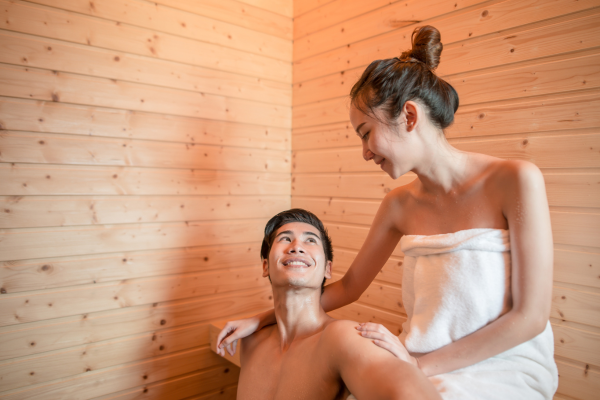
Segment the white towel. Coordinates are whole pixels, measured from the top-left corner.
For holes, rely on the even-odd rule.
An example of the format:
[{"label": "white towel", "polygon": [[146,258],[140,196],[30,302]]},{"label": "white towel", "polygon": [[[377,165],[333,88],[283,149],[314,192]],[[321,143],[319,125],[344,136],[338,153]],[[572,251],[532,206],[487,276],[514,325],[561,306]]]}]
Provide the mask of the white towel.
[{"label": "white towel", "polygon": [[[510,310],[512,304],[511,297],[510,274],[511,269],[509,231],[496,229],[470,229],[454,233],[428,236],[404,235],[399,243],[404,254],[402,295],[408,318],[404,324],[400,339],[410,353],[427,353],[453,342],[485,326]],[[430,378],[445,400],[520,399],[552,399],[558,384],[557,368],[553,358],[554,341],[549,321],[544,332],[527,342],[494,357],[463,369],[435,376]]]}]

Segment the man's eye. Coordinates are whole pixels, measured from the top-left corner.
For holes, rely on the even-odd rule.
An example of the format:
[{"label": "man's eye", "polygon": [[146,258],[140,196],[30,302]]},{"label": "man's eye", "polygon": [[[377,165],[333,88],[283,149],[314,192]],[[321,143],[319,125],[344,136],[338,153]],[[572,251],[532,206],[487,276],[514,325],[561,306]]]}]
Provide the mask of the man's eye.
[{"label": "man's eye", "polygon": [[289,237],[282,237],[281,240],[282,242],[284,240],[291,241]]},{"label": "man's eye", "polygon": [[316,243],[316,240],[313,238],[309,238],[308,241],[314,243]]}]

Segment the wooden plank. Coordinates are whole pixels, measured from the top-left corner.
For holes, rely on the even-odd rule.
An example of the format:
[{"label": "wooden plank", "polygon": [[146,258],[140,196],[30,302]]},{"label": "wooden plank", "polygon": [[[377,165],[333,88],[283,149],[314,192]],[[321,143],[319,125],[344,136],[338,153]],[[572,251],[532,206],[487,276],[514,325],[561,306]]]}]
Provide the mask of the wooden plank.
[{"label": "wooden plank", "polygon": [[345,319],[361,323],[362,322],[372,322],[382,324],[391,332],[395,334],[400,334],[402,330],[402,323],[406,320],[406,316],[385,311],[356,302],[355,302],[336,310],[327,313],[334,318],[339,319]]},{"label": "wooden plank", "polygon": [[[549,1],[531,0],[520,1],[510,0],[506,1],[486,2],[481,5],[423,21],[419,23],[435,26],[441,33],[444,46],[448,46],[453,43],[503,31],[503,35],[514,30],[530,29],[532,23],[562,16],[566,8],[572,13],[590,9],[599,6],[595,0],[580,1],[566,0]],[[308,58],[294,62],[293,84],[351,69],[364,67],[374,60],[398,56],[404,51],[411,48],[410,38],[415,25],[394,30],[384,34],[366,37],[360,41],[352,43],[345,42],[342,46]],[[328,40],[315,33],[313,41]]]},{"label": "wooden plank", "polygon": [[174,329],[162,330],[85,345],[72,347],[62,350],[48,352],[38,355],[24,357],[0,363],[0,375],[3,390],[9,390],[67,377],[144,359],[185,350],[202,345],[209,345],[206,341],[210,324],[196,324]]},{"label": "wooden plank", "polygon": [[562,287],[554,285],[552,300],[552,306],[550,316],[557,319],[575,322],[593,326],[600,327],[600,311],[597,306],[600,301],[600,296],[598,293],[586,292]]},{"label": "wooden plank", "polygon": [[[518,99],[499,104],[471,105],[461,106],[455,115],[455,121],[444,133],[447,139],[477,136],[482,137],[500,135],[563,131],[594,128],[600,127],[600,116],[597,111],[600,107],[600,93],[596,91],[582,91],[569,94],[552,95],[542,99]],[[356,133],[349,122],[341,122],[328,125],[311,127],[303,129],[294,129],[292,138],[294,150],[304,150],[321,149],[358,146],[359,142]]]},{"label": "wooden plank", "polygon": [[281,16],[259,8],[238,2],[234,0],[198,0],[191,2],[187,0],[158,0],[153,3],[160,4],[218,20],[233,23],[239,26],[285,39],[292,40],[293,32],[293,21],[288,17]]},{"label": "wooden plank", "polygon": [[[0,62],[18,65],[113,79],[179,89],[276,104],[287,106],[291,105],[291,89],[289,83],[283,83],[265,79],[260,79],[244,75],[149,57],[45,38],[36,37],[15,32],[3,31],[0,35]],[[110,4],[120,4],[118,1]]]},{"label": "wooden plank", "polygon": [[119,252],[99,255],[50,258],[0,262],[0,286],[3,294],[7,294],[80,285],[89,285],[147,277],[218,270],[229,267],[241,267],[253,264],[260,265],[258,243],[235,243],[237,244],[182,248],[174,249]]},{"label": "wooden plank", "polygon": [[[208,345],[181,352],[101,370],[76,375],[70,378],[9,391],[3,393],[3,397],[8,400],[21,399],[25,398],[33,400],[37,399],[62,398],[91,398],[154,382],[199,370],[211,371],[207,381],[224,381],[229,384],[234,383],[237,378],[238,370],[231,367],[225,367],[220,357],[210,351]],[[232,381],[227,381],[226,373],[231,373],[233,377]]]},{"label": "wooden plank", "polygon": [[[503,32],[503,35],[496,35],[486,40],[471,40],[444,47],[442,62],[436,73],[447,80],[449,75],[493,67],[497,70],[505,65],[523,62],[536,63],[535,59],[594,48],[598,46],[598,10],[594,9],[577,14],[583,17],[529,30],[512,32]],[[297,106],[348,95],[351,87],[358,79],[367,65],[362,65],[352,68],[345,68],[340,71],[333,71],[328,75],[293,83],[293,105]],[[461,96],[461,107],[463,106],[462,93],[458,92]]]},{"label": "wooden plank", "polygon": [[600,247],[600,214],[564,212],[551,211],[552,230],[554,243],[594,247]]},{"label": "wooden plank", "polygon": [[233,318],[264,310],[272,306],[272,296],[270,288],[253,288],[252,289],[180,300],[129,307],[49,320],[0,327],[0,335],[3,345],[3,350],[0,356],[2,360],[47,352],[147,332],[154,332],[159,329],[168,329],[172,327],[221,319],[228,315]]},{"label": "wooden plank", "polygon": [[565,326],[561,326],[560,323],[553,323],[552,326],[554,336],[555,350],[555,354],[588,364],[592,364],[596,366],[600,365],[600,335],[597,333]]},{"label": "wooden plank", "polygon": [[0,162],[15,163],[105,166],[126,166],[160,168],[170,168],[258,172],[291,172],[291,153],[278,150],[267,150],[181,143],[168,143],[157,141],[76,136],[72,135],[3,131],[0,135]]},{"label": "wooden plank", "polygon": [[238,0],[246,4],[269,11],[289,18],[293,18],[293,8],[292,1],[288,0]]},{"label": "wooden plank", "polygon": [[278,212],[290,208],[290,196],[128,196],[28,196],[24,197],[14,196],[0,196],[0,228],[16,228],[130,223],[213,220],[255,218],[269,218]]},{"label": "wooden plank", "polygon": [[119,51],[221,70],[235,73],[239,73],[242,65],[245,75],[285,82],[291,82],[291,66],[289,62],[247,52],[164,33],[110,21],[23,2],[19,1],[0,0],[1,11],[0,26],[3,29]]},{"label": "wooden plank", "polygon": [[[370,174],[364,173],[354,173],[350,174],[294,174],[292,178],[292,191],[293,199],[297,196],[340,197],[371,199],[381,199],[392,189],[409,183],[417,177],[412,173],[408,173],[394,181],[385,173]],[[548,199],[551,206],[577,207],[600,207],[600,186],[599,182],[600,176],[596,173],[564,172],[562,173],[543,171]]]},{"label": "wooden plank", "polygon": [[[524,135],[520,137],[512,137],[507,139],[495,138],[484,140],[450,140],[451,144],[458,149],[467,152],[475,152],[509,160],[513,159],[531,161],[540,168],[592,168],[600,166],[600,134],[595,133],[589,134],[573,134],[545,136]],[[322,150],[297,151],[293,153],[293,172],[298,173],[335,172],[375,172],[381,168],[371,162],[365,162],[362,156],[362,147],[348,147]]]},{"label": "wooden plank", "polygon": [[[358,301],[368,306],[375,307],[394,314],[406,314],[402,303],[402,292],[400,288],[391,286],[378,282],[372,282],[361,296]],[[343,274],[332,273],[332,281],[336,281],[342,278]]]},{"label": "wooden plank", "polygon": [[559,372],[559,384],[557,393],[561,394],[565,394],[572,397],[583,400],[592,400],[597,399],[597,395],[600,391],[600,373],[595,370],[591,370],[586,367],[581,367],[565,361],[557,360],[557,365]]},{"label": "wooden plank", "polygon": [[129,251],[174,248],[179,248],[191,246],[254,242],[260,241],[266,219],[247,219],[236,221],[202,221],[132,224],[122,224],[74,227],[28,228],[20,228],[0,230],[0,261],[95,254],[119,251]]},{"label": "wooden plank", "polygon": [[120,81],[24,67],[0,65],[0,95],[6,96],[58,102],[74,103],[83,105],[105,107],[209,119],[261,125],[268,121],[269,125],[281,128],[291,128],[291,108],[220,96]]},{"label": "wooden plank", "polygon": [[[447,77],[447,81],[452,84],[459,94],[461,106],[489,102],[518,99],[527,97],[548,95],[600,87],[600,57],[596,54],[576,53],[553,60],[537,60],[526,65],[511,65],[494,70],[474,71],[463,74]],[[349,100],[348,94],[350,87],[343,91],[349,90],[343,96],[298,106],[294,104],[292,120],[294,128],[302,128],[327,124],[339,123],[348,121]]]},{"label": "wooden plank", "polygon": [[[376,283],[377,282],[389,283],[396,286],[402,286],[402,275],[403,267],[402,269],[403,258],[391,256],[386,262],[375,278]],[[334,245],[334,255],[335,259],[333,265],[333,271],[341,275],[345,274],[348,269],[356,257],[358,252],[341,248]]]},{"label": "wooden plank", "polygon": [[600,253],[579,252],[562,249],[555,249],[554,254],[554,280],[556,281],[600,288]]},{"label": "wooden plank", "polygon": [[[214,372],[211,370],[206,372],[198,372],[192,373],[179,377],[171,378],[154,383],[96,398],[94,400],[137,400],[141,398],[147,399],[158,400],[164,399],[167,395],[170,400],[184,399],[189,400],[236,400],[237,386],[234,384],[229,386],[225,386],[229,380],[219,379],[215,380]],[[227,374],[226,377],[237,384],[238,374]],[[205,392],[209,387],[219,387],[216,391]]]},{"label": "wooden plank", "polygon": [[286,195],[290,193],[289,174],[267,173],[252,173],[213,171],[139,168],[128,167],[45,166],[22,164],[9,164],[1,163],[0,167],[1,195],[21,196],[26,195],[197,195]]},{"label": "wooden plank", "polygon": [[581,92],[574,92],[572,96],[559,95],[548,99],[515,101],[508,104],[490,105],[475,105],[460,107],[456,115],[455,122],[445,132],[446,138],[493,135],[559,131],[600,127],[600,115],[597,111],[600,107],[600,93],[596,91],[585,91]]},{"label": "wooden plank", "polygon": [[380,204],[380,200],[360,200],[341,198],[332,198],[328,199],[324,198],[304,197],[295,196],[292,200],[292,207],[304,208],[313,212],[322,220],[346,223],[366,225],[370,226],[378,209]]},{"label": "wooden plank", "polygon": [[89,136],[97,136],[177,142],[270,149],[287,150],[291,149],[290,130],[285,129],[178,116],[173,116],[137,111],[129,111],[110,108],[92,107],[52,102],[0,97],[0,130],[9,130],[60,133]]},{"label": "wooden plank", "polygon": [[482,2],[482,0],[465,0],[454,3],[442,0],[400,1],[387,1],[379,0],[371,2],[357,2],[338,0],[323,6],[317,11],[295,19],[294,62],[343,46],[409,26],[413,29],[419,22],[463,9]]},{"label": "wooden plank", "polygon": [[260,265],[250,267],[234,268],[223,268],[219,270],[188,274],[182,273],[175,275],[147,278],[130,279],[122,282],[114,282],[85,285],[69,288],[51,289],[34,293],[17,293],[3,296],[3,308],[0,312],[0,326],[4,326],[64,317],[128,307],[196,297],[200,295],[223,293],[258,287],[269,288],[269,282],[262,278]]},{"label": "wooden plank", "polygon": [[[157,32],[167,33],[196,40],[287,61],[291,61],[292,55],[292,42],[288,40],[236,25],[234,19],[226,22],[179,10],[159,4],[135,0],[127,0],[115,2],[93,2],[93,6],[86,0],[63,0],[58,3],[54,0],[34,0],[31,2],[103,19],[141,27]],[[287,6],[290,1],[282,1],[272,0],[273,8],[269,11],[274,12]],[[254,7],[265,8],[258,5]],[[287,7],[291,9],[291,4]]]},{"label": "wooden plank", "polygon": [[[487,40],[474,40],[458,43],[444,47],[443,60],[436,73],[443,76],[518,62],[560,54],[594,48],[600,45],[600,16],[598,7],[583,12],[562,17],[557,20],[550,20],[542,26],[537,26],[533,29],[520,28],[499,34],[495,34]],[[509,12],[508,5],[511,0],[497,6],[503,6]]]}]

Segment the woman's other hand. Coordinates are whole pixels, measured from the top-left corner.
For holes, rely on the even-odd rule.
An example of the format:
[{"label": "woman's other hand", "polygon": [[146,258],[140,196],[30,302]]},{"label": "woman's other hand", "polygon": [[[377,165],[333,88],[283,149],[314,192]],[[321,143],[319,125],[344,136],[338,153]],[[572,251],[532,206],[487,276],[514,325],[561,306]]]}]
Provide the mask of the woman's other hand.
[{"label": "woman's other hand", "polygon": [[382,348],[388,351],[398,358],[419,368],[419,366],[416,358],[411,356],[397,336],[393,334],[384,326],[380,324],[370,323],[361,323],[356,329],[360,332],[361,336],[373,340],[373,343]]},{"label": "woman's other hand", "polygon": [[237,341],[252,334],[258,330],[261,319],[256,316],[250,318],[228,322],[218,335],[216,353],[222,356],[225,356],[225,348],[232,357],[235,354],[237,346]]}]

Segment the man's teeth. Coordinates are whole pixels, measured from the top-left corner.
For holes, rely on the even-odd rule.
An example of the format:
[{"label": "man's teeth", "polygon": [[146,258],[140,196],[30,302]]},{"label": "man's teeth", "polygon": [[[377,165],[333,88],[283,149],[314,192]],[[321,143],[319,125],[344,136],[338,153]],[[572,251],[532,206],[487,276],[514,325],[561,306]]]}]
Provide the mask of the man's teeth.
[{"label": "man's teeth", "polygon": [[292,261],[286,264],[287,265],[296,265],[307,266],[307,264],[301,261]]}]

